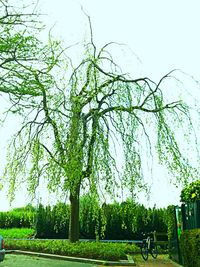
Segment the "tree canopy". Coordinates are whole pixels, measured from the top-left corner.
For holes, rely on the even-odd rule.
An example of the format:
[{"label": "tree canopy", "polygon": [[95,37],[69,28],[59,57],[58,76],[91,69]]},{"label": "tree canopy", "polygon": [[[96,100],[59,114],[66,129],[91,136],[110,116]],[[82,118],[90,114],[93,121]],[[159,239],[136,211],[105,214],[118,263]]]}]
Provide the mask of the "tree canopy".
[{"label": "tree canopy", "polygon": [[[188,156],[183,154],[176,134],[176,129],[181,129],[184,139],[184,132],[192,126],[190,115],[189,106],[181,100],[170,96],[170,90],[177,89],[166,86],[165,81],[174,77],[172,71],[161,78],[159,82],[155,82],[147,77],[135,78],[123,72],[112,57],[112,52],[111,48],[114,43],[108,43],[98,50],[95,45],[91,28],[90,40],[84,46],[85,52],[79,64],[74,67],[70,58],[70,51],[62,49],[61,44],[50,36],[47,44],[42,43],[33,31],[40,31],[36,25],[34,12],[30,16],[16,12],[12,7],[8,6],[7,1],[1,1],[0,4],[4,11],[0,16],[1,45],[0,50],[0,92],[8,95],[10,106],[8,112],[15,112],[23,117],[23,122],[21,127],[13,138],[8,149],[8,163],[5,169],[4,178],[10,185],[9,193],[13,199],[15,190],[20,182],[26,182],[28,191],[34,194],[40,182],[41,177],[48,181],[48,189],[53,192],[59,188],[64,192],[68,192],[71,205],[71,213],[69,237],[72,242],[78,240],[79,234],[79,198],[81,190],[89,190],[97,196],[101,193],[115,195],[121,187],[128,189],[132,193],[137,192],[138,187],[142,187],[143,183],[144,147],[148,149],[149,155],[156,150],[160,160],[178,180],[187,180],[188,176],[195,177],[197,173],[196,169],[190,166]],[[123,169],[119,172],[118,163],[118,157],[122,158]]]}]

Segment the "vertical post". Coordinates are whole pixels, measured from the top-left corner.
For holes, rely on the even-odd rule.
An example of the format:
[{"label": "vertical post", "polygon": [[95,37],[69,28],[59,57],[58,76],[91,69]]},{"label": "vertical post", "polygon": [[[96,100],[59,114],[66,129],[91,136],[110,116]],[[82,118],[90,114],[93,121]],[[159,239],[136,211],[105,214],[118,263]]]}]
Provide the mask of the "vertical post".
[{"label": "vertical post", "polygon": [[153,233],[154,241],[155,242],[157,242],[157,237],[155,229]]},{"label": "vertical post", "polygon": [[183,230],[186,230],[187,229],[186,220],[186,209],[185,204],[182,204],[181,207],[182,216]]},{"label": "vertical post", "polygon": [[179,224],[178,226],[179,222],[180,224],[179,220],[180,219],[179,217],[179,213],[180,207],[176,206],[174,207],[175,221],[175,227],[176,231],[175,232],[175,236],[177,244],[178,261],[179,264],[183,263],[182,262],[182,257],[180,249],[180,237],[178,231]]},{"label": "vertical post", "polygon": [[200,228],[200,201],[197,201],[196,203],[197,207],[196,205],[197,211],[197,215],[196,213],[197,217],[197,228]]}]

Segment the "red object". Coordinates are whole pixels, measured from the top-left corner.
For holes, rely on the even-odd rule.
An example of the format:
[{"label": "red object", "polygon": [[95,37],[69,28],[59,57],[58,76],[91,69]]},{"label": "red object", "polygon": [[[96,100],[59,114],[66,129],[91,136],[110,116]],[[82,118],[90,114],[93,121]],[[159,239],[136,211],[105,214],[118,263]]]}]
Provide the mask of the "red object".
[{"label": "red object", "polygon": [[4,249],[4,240],[2,238],[2,249]]}]

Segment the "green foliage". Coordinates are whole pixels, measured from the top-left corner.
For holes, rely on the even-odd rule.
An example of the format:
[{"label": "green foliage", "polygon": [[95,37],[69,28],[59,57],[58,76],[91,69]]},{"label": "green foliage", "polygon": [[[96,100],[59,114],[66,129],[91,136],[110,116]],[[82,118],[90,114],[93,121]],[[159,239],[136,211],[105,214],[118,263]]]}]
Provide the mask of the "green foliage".
[{"label": "green foliage", "polygon": [[[121,240],[142,239],[142,232],[150,232],[155,230],[158,232],[167,232],[167,217],[165,209],[147,209],[142,205],[140,205],[129,200],[120,204],[116,202],[112,204],[103,204],[101,207],[96,199],[89,195],[84,195],[80,201],[80,238],[87,239],[94,239]],[[36,230],[38,238],[66,238],[68,233],[69,219],[69,206],[63,203],[59,203],[53,207],[40,205],[39,206],[37,216]]]},{"label": "green foliage", "polygon": [[181,192],[181,201],[184,202],[191,202],[200,201],[200,180],[196,180],[198,181],[195,181],[186,186]]},{"label": "green foliage", "polygon": [[126,255],[135,253],[139,252],[139,248],[135,245],[125,244],[115,244],[111,243],[93,242],[78,242],[73,244],[63,240],[50,240],[46,241],[32,240],[26,241],[28,240],[5,240],[5,249],[14,249],[25,250],[62,255],[79,257],[95,259],[108,260],[116,260],[127,259]]},{"label": "green foliage", "polygon": [[175,218],[174,207],[175,206],[171,205],[169,207],[168,205],[167,212],[167,228],[168,226],[167,230],[168,228],[167,234],[168,232],[168,239],[171,240],[172,240],[174,236],[174,232],[176,231],[176,225]]},{"label": "green foliage", "polygon": [[91,238],[102,239],[104,236],[105,223],[105,219],[103,211],[100,206],[98,199],[96,195],[86,194],[80,198],[80,236],[83,238]]},{"label": "green foliage", "polygon": [[[54,192],[58,189],[70,193],[70,201],[79,199],[81,193],[87,188],[98,198],[99,194],[108,194],[115,198],[121,188],[133,194],[146,188],[143,179],[143,169],[152,164],[145,163],[157,151],[160,163],[165,164],[178,182],[187,180],[189,176],[193,179],[199,170],[190,165],[190,155],[179,148],[183,142],[186,147],[192,127],[189,106],[177,98],[181,92],[178,87],[172,89],[178,94],[170,94],[170,86],[164,82],[173,76],[171,71],[167,74],[157,83],[146,77],[134,78],[116,64],[112,54],[111,48],[114,43],[108,43],[98,50],[93,41],[92,30],[89,42],[84,45],[84,54],[77,66],[73,66],[73,61],[60,46],[60,42],[54,41],[50,35],[48,43],[43,43],[39,40],[40,32],[36,26],[37,22],[37,14],[29,14],[16,13],[19,9],[0,1],[0,31],[2,35],[0,49],[0,94],[7,94],[10,105],[7,111],[23,116],[23,121],[21,127],[11,141],[8,151],[7,162],[4,174],[4,181],[9,183],[9,199],[14,200],[16,190],[22,179],[27,182],[27,190],[34,196],[36,190],[42,179],[46,179],[49,190]],[[113,216],[112,221],[119,220],[128,237],[135,227],[134,223],[129,222],[127,203],[121,210],[127,214],[116,220]],[[75,242],[78,237],[78,200],[75,205],[71,205],[71,209],[73,221],[69,224],[74,237],[70,236]],[[56,222],[51,222],[54,218],[51,214],[51,209],[46,207],[46,220],[49,226],[49,231],[53,233]],[[100,235],[105,224],[104,222],[94,230],[96,236]],[[119,145],[123,165],[120,172],[118,166]],[[147,218],[145,225],[150,225],[151,211],[146,212]],[[105,216],[96,211],[95,218]],[[182,139],[176,136],[176,132],[183,133]],[[43,224],[40,233],[46,231]],[[154,139],[157,132],[157,140]]]},{"label": "green foliage", "polygon": [[128,200],[120,204],[118,203],[103,205],[103,209],[105,213],[106,222],[105,235],[105,239],[113,239],[117,240],[122,239],[143,239],[142,233],[155,231],[160,232],[167,232],[166,209],[160,209],[152,208],[147,209],[143,206],[130,200]]},{"label": "green foliage", "polygon": [[[87,239],[100,239],[121,240],[142,239],[142,232],[150,232],[155,230],[158,232],[167,232],[167,228],[166,209],[147,209],[142,205],[140,205],[128,199],[127,201],[120,204],[116,202],[112,204],[103,204],[101,207],[97,199],[90,195],[84,195],[80,201],[80,238]],[[5,228],[6,233],[11,233],[11,238],[16,231],[18,237],[27,237],[24,228],[27,227],[31,229],[35,229],[35,233],[37,238],[63,239],[67,238],[69,226],[70,206],[63,203],[58,203],[54,206],[44,206],[40,204],[37,209],[32,207],[18,208],[8,212],[0,212],[0,227],[3,232],[3,228]],[[20,230],[10,229],[12,233],[6,228],[21,228],[21,235]]]},{"label": "green foliage", "polygon": [[69,205],[63,204],[64,203],[59,203],[53,207],[49,206],[44,207],[42,204],[40,204],[37,211],[36,230],[36,236],[40,238],[65,238],[68,236],[69,220],[69,213],[70,213],[69,209]]},{"label": "green foliage", "polygon": [[26,238],[30,238],[34,236],[35,234],[35,229],[25,228],[13,228],[9,229],[0,229],[0,235],[4,237],[5,239],[10,238],[17,238],[21,239]]},{"label": "green foliage", "polygon": [[182,233],[181,238],[181,251],[183,255],[184,266],[187,267],[199,267],[200,265],[200,229],[193,229],[191,230],[186,230]]},{"label": "green foliage", "polygon": [[177,240],[177,229],[175,213],[175,206],[171,205],[167,207],[167,229],[169,244],[168,250],[169,256],[172,259],[177,260],[177,256],[178,252],[177,249],[177,245],[175,241],[173,240]]},{"label": "green foliage", "polygon": [[4,212],[0,212],[0,228],[34,228],[35,226],[36,214],[34,208],[29,205],[29,206],[22,208],[16,208],[10,211]]}]

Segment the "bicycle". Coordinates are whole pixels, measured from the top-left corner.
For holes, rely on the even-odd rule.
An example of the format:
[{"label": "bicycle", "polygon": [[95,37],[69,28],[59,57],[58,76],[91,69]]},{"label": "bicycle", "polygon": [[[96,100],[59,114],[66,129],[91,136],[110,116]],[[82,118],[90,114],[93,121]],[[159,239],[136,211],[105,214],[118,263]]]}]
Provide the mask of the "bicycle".
[{"label": "bicycle", "polygon": [[150,236],[153,233],[149,233],[148,235],[147,233],[147,238],[143,240],[141,247],[141,254],[144,260],[146,261],[148,258],[149,253],[151,254],[154,259],[156,259],[158,255],[158,252],[157,245]]}]

